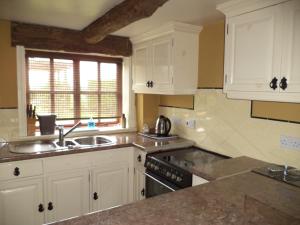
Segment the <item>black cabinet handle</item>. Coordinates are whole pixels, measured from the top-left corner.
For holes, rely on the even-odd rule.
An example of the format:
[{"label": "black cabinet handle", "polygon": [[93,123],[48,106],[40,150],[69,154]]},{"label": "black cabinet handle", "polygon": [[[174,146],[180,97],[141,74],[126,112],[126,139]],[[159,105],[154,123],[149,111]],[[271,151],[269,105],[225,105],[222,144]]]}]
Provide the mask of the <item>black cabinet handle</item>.
[{"label": "black cabinet handle", "polygon": [[15,176],[19,176],[20,175],[20,171],[18,167],[17,166],[14,170],[14,174]]},{"label": "black cabinet handle", "polygon": [[138,155],[137,159],[139,163],[140,162],[142,161],[141,156],[142,155]]},{"label": "black cabinet handle", "polygon": [[154,81],[150,81],[149,85],[150,83],[149,87],[150,86],[152,89],[154,84],[153,82]]},{"label": "black cabinet handle", "polygon": [[145,191],[144,187],[141,191],[141,195],[144,196],[145,196]]},{"label": "black cabinet handle", "polygon": [[146,87],[148,87],[149,89],[150,85],[150,81],[147,81],[146,83]]},{"label": "black cabinet handle", "polygon": [[287,79],[284,77],[283,77],[280,82],[279,87],[283,90],[285,90],[287,88],[288,84],[287,83]]},{"label": "black cabinet handle", "polygon": [[274,90],[276,90],[278,86],[277,87],[277,82],[278,80],[275,76],[270,83],[269,85],[271,89],[272,88]]},{"label": "black cabinet handle", "polygon": [[94,200],[97,200],[99,198],[97,192],[94,192],[93,197]]},{"label": "black cabinet handle", "polygon": [[39,212],[43,212],[44,211],[44,207],[43,204],[39,204],[38,209]]},{"label": "black cabinet handle", "polygon": [[52,202],[49,202],[48,205],[48,209],[49,211],[53,210],[54,207]]}]

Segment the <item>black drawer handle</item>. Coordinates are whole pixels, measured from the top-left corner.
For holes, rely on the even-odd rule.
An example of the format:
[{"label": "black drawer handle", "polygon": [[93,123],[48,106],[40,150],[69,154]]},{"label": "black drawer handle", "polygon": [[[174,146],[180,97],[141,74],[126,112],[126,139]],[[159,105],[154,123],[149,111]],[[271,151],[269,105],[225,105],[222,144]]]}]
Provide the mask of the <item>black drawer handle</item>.
[{"label": "black drawer handle", "polygon": [[48,205],[48,209],[49,211],[53,210],[54,207],[52,202],[49,202]]},{"label": "black drawer handle", "polygon": [[150,81],[147,81],[146,83],[146,87],[148,87],[149,89],[150,85]]},{"label": "black drawer handle", "polygon": [[153,88],[154,82],[152,81],[150,81],[149,86],[151,88]]},{"label": "black drawer handle", "polygon": [[99,198],[97,192],[94,192],[93,197],[94,200],[97,200]]},{"label": "black drawer handle", "polygon": [[141,155],[138,155],[137,160],[139,162],[143,161],[142,160]]},{"label": "black drawer handle", "polygon": [[145,196],[145,191],[144,187],[141,191],[141,195],[144,196]]},{"label": "black drawer handle", "polygon": [[44,211],[44,207],[43,204],[39,204],[38,209],[39,212],[43,212]]},{"label": "black drawer handle", "polygon": [[17,166],[14,170],[14,174],[15,176],[19,176],[20,174],[20,170]]}]

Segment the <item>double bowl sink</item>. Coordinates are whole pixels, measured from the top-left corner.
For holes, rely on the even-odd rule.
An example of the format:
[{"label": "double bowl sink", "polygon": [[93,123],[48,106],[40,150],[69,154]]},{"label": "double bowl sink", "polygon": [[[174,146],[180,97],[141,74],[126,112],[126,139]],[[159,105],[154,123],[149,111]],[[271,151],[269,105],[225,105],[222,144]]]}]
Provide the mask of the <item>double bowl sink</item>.
[{"label": "double bowl sink", "polygon": [[9,150],[14,153],[30,153],[43,152],[61,150],[72,149],[76,149],[92,147],[103,146],[108,145],[113,143],[113,141],[106,137],[100,136],[89,136],[87,137],[80,137],[72,139],[68,139],[64,140],[64,145],[62,146],[60,145],[58,140],[54,141],[45,140],[26,142],[20,142],[10,143],[9,146]]}]

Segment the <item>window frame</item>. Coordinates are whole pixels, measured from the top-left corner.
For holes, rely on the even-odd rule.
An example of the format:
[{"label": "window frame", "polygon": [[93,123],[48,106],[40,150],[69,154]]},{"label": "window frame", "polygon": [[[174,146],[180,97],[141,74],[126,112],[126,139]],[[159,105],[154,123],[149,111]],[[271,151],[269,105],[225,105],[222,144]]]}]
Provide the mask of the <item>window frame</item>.
[{"label": "window frame", "polygon": [[[100,70],[100,63],[113,63],[117,64],[117,85],[118,89],[117,89],[118,113],[121,116],[114,117],[110,117],[94,118],[97,120],[96,125],[101,127],[108,126],[113,126],[121,123],[121,118],[123,105],[122,100],[123,91],[122,88],[122,68],[123,60],[122,58],[101,56],[93,55],[87,55],[72,53],[63,53],[43,51],[25,50],[25,68],[26,80],[26,102],[29,103],[29,94],[33,92],[29,92],[29,73],[29,57],[34,57],[49,58],[50,60],[50,91],[44,91],[50,93],[51,99],[51,107],[55,106],[54,105],[55,92],[57,93],[61,92],[52,90],[53,86],[51,82],[53,82],[54,73],[54,69],[53,67],[54,63],[54,59],[60,59],[73,60],[73,75],[74,89],[71,94],[74,94],[74,114],[75,119],[58,119],[58,121],[62,121],[73,120],[74,123],[66,124],[63,126],[70,127],[75,123],[81,120],[89,120],[86,118],[80,118],[80,100],[80,95],[82,92],[80,89],[80,61],[96,61],[98,69],[98,80],[99,82]],[[105,118],[110,119],[116,118],[116,122],[101,122],[100,120]],[[99,97],[101,92],[99,89],[94,93],[98,93]]]}]

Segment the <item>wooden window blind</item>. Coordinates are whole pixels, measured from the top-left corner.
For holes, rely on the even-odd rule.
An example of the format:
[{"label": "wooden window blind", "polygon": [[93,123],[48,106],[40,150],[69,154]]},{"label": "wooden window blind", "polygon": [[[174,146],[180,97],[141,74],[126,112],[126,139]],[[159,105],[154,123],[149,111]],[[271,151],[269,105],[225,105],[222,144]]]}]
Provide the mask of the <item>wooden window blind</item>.
[{"label": "wooden window blind", "polygon": [[98,124],[109,124],[119,122],[122,112],[122,58],[117,58],[103,57],[83,55],[45,52],[31,51],[26,51],[27,89],[27,103],[36,106],[36,114],[53,114],[57,115],[57,120],[67,121],[71,124],[80,120],[84,121],[90,118],[97,119]]}]

